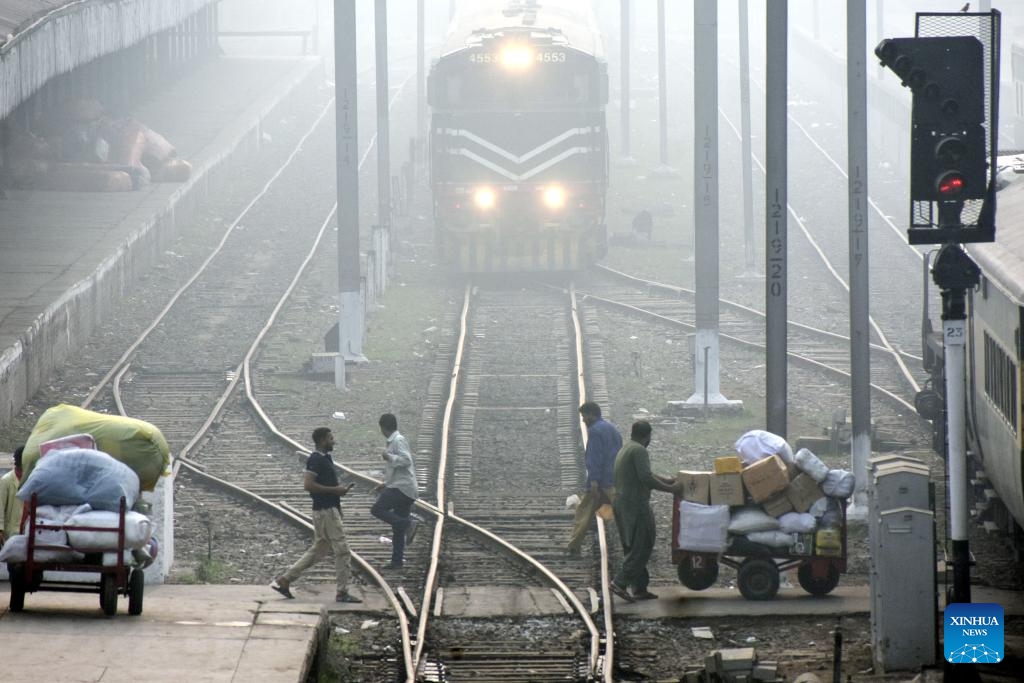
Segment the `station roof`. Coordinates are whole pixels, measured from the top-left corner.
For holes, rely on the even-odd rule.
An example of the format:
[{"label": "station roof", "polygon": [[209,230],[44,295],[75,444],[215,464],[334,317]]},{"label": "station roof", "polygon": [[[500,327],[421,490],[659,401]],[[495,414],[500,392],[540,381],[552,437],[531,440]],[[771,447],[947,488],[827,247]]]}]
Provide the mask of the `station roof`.
[{"label": "station roof", "polygon": [[533,30],[539,32],[554,28],[560,29],[567,46],[603,58],[602,41],[589,0],[475,0],[459,4],[441,50],[441,57],[471,46],[479,36],[510,30]]},{"label": "station roof", "polygon": [[121,0],[117,3],[106,0],[0,0],[0,118],[4,118],[51,78],[104,55],[119,51],[179,23],[185,18],[220,0]]}]

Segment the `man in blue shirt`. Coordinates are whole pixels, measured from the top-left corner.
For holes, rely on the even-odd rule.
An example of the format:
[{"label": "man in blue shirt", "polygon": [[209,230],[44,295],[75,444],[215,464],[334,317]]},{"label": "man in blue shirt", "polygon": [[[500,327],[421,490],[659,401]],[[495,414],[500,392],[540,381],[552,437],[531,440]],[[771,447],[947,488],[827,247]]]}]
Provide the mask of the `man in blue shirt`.
[{"label": "man in blue shirt", "polygon": [[576,509],[573,531],[567,549],[570,556],[580,556],[582,543],[594,515],[601,506],[612,502],[614,492],[613,483],[613,471],[616,455],[622,446],[622,438],[616,426],[601,417],[601,410],[597,403],[589,401],[581,405],[579,409],[582,420],[587,427],[588,438],[585,453],[585,463],[587,472],[586,489]]}]

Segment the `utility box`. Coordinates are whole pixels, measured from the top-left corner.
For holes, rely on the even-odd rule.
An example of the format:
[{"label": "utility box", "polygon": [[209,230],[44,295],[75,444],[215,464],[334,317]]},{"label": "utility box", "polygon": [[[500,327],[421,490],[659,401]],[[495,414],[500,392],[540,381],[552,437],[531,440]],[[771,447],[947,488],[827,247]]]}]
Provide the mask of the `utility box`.
[{"label": "utility box", "polygon": [[931,511],[912,508],[899,508],[882,512],[879,522],[879,539],[880,553],[875,559],[880,587],[877,606],[881,611],[880,628],[874,648],[875,665],[883,672],[916,670],[935,664],[936,640],[936,608],[934,515]]},{"label": "utility box", "polygon": [[869,548],[873,560],[870,577],[872,641],[875,665],[880,671],[916,670],[935,663],[937,610],[934,506],[928,467],[918,459],[887,456],[870,460],[869,487]]}]

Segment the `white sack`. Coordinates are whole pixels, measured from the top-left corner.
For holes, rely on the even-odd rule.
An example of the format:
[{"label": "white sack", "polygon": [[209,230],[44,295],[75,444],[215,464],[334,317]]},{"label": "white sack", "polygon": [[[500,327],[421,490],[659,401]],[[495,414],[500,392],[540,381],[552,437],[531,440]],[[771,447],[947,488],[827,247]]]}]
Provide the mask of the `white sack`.
[{"label": "white sack", "polygon": [[816,455],[806,448],[802,448],[796,452],[795,458],[796,464],[801,471],[807,474],[816,482],[820,484],[825,480],[828,475],[829,469]]},{"label": "white sack", "polygon": [[[109,551],[102,554],[102,562],[103,566],[110,567],[118,566],[118,555],[116,551]],[[123,553],[123,565],[126,567],[132,567],[134,563],[133,555],[131,550],[125,550]]]},{"label": "white sack", "polygon": [[828,508],[829,499],[827,496],[823,496],[813,503],[807,512],[817,518],[821,517],[825,513]]},{"label": "white sack", "polygon": [[39,503],[51,505],[63,505],[89,503],[93,509],[108,510],[118,510],[121,496],[125,497],[128,510],[134,505],[139,493],[140,487],[138,475],[126,465],[105,453],[89,449],[72,448],[50,452],[41,457],[17,493],[17,497],[24,502],[29,502],[33,493],[37,494]]},{"label": "white sack", "polygon": [[754,532],[747,535],[747,539],[753,542],[773,547],[790,547],[795,541],[793,534],[777,531],[768,531]]},{"label": "white sack", "polygon": [[853,493],[855,486],[855,478],[852,472],[836,469],[831,469],[828,473],[825,479],[822,483],[822,489],[827,496],[842,499],[846,499]]},{"label": "white sack", "polygon": [[[8,538],[0,552],[0,562],[20,563],[27,561],[27,536],[23,534],[18,534]],[[34,561],[43,562],[78,562],[84,559],[84,554],[73,551],[69,546],[55,549],[43,549],[35,548],[34,553]]]},{"label": "white sack", "polygon": [[759,507],[747,506],[738,509],[732,513],[728,526],[728,533],[743,535],[747,535],[753,532],[778,530],[780,526],[779,520],[771,516]]},{"label": "white sack", "polygon": [[795,463],[793,451],[785,439],[773,433],[762,430],[752,430],[745,433],[735,442],[734,446],[744,465],[749,465],[777,453],[785,463],[791,464]]},{"label": "white sack", "polygon": [[[79,550],[108,550],[117,549],[119,514],[114,512],[94,510],[74,515],[65,524],[69,542],[72,547]],[[145,515],[129,510],[125,515],[125,549],[143,548],[148,542],[152,532],[152,523]],[[111,532],[78,530],[74,527],[97,527],[111,529]]]},{"label": "white sack", "polygon": [[729,522],[729,507],[725,505],[703,505],[689,501],[681,500],[679,504],[679,531],[677,542],[680,549],[698,552],[710,552],[719,553],[725,550],[727,543],[727,529]]},{"label": "white sack", "polygon": [[808,513],[788,512],[779,517],[780,527],[781,531],[789,533],[809,533],[814,531],[816,527],[817,521],[813,514]]},{"label": "white sack", "polygon": [[62,524],[73,515],[80,512],[86,512],[92,509],[89,504],[82,504],[80,505],[38,505],[36,511],[37,522],[47,524]]}]

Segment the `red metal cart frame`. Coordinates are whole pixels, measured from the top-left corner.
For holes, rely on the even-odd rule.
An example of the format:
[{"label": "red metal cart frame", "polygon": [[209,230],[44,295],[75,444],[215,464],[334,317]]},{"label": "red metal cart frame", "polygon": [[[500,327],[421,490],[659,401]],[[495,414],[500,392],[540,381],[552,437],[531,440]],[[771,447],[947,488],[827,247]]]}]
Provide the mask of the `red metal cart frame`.
[{"label": "red metal cart frame", "polygon": [[697,552],[681,549],[678,545],[680,496],[674,496],[672,528],[672,563],[677,565],[678,578],[683,585],[693,590],[703,590],[714,585],[718,577],[719,565],[723,564],[738,570],[738,587],[745,598],[755,600],[769,600],[774,598],[779,588],[781,572],[796,568],[800,585],[813,596],[823,596],[832,591],[847,568],[847,530],[845,505],[840,506],[842,510],[840,530],[841,552],[837,555],[801,554],[794,554],[785,549],[750,544],[748,550],[734,550],[732,545],[722,553]]},{"label": "red metal cart frame", "polygon": [[[126,565],[124,561],[126,500],[122,495],[120,500],[117,528],[81,526],[76,525],[74,530],[115,534],[117,559],[113,565],[103,565],[102,551],[86,553],[85,561],[77,562],[40,561],[35,559],[35,550],[55,549],[55,547],[36,543],[36,530],[65,530],[65,525],[40,523],[37,517],[38,500],[34,493],[27,509],[27,539],[26,558],[24,562],[10,564],[10,610],[17,613],[24,609],[25,594],[40,591],[99,593],[101,609],[108,616],[113,616],[117,610],[117,598],[119,594],[126,595],[129,599],[128,613],[134,616],[142,613],[144,585],[143,569]],[[44,578],[44,572],[63,572],[96,573],[100,576],[96,583]],[[67,550],[62,547],[56,549]]]}]

